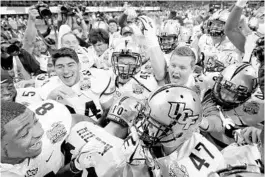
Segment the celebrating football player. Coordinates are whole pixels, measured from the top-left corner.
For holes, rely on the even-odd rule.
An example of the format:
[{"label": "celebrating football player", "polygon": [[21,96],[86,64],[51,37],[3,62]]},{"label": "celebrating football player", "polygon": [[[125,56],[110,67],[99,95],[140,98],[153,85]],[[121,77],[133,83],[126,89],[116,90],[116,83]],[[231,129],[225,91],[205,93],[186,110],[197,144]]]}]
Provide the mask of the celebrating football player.
[{"label": "celebrating football player", "polygon": [[221,153],[219,152],[217,148],[197,132],[202,118],[202,108],[199,96],[189,88],[172,84],[168,84],[158,89],[149,97],[146,110],[144,112],[144,119],[136,123],[136,127],[138,131],[140,138],[149,149],[152,155],[152,158],[148,160],[152,167],[155,175],[159,174],[165,176],[176,176],[180,175],[187,176],[206,176],[213,170],[224,168],[224,160]]},{"label": "celebrating football player", "polygon": [[65,166],[64,165],[64,156],[61,150],[61,146],[65,139],[68,135],[71,127],[80,121],[89,120],[86,118],[75,115],[71,115],[65,106],[52,100],[48,100],[37,104],[32,105],[28,108],[18,103],[13,102],[1,101],[1,175],[4,176],[16,177],[33,176],[74,176],[76,167],[74,166],[73,161]]},{"label": "celebrating football player", "polygon": [[78,57],[76,53],[73,49],[67,48],[61,48],[54,53],[53,58],[53,62],[57,76],[51,77],[47,83],[40,88],[40,94],[43,99],[50,99],[58,101],[66,105],[70,108],[71,112],[80,114],[92,117],[96,120],[102,117],[103,111],[107,109],[111,106],[112,102],[112,96],[109,90],[114,88],[110,86],[111,81],[110,76],[107,75],[104,70],[92,69],[80,73],[81,66]]}]

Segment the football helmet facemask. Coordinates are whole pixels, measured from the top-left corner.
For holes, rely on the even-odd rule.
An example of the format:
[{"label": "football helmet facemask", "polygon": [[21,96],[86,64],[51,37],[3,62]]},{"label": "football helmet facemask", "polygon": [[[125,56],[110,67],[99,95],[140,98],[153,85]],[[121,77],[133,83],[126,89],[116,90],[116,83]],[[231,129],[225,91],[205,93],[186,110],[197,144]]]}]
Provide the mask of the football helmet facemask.
[{"label": "football helmet facemask", "polygon": [[162,51],[166,53],[166,54],[169,53],[175,49],[177,45],[177,43],[179,32],[179,23],[175,20],[167,20],[162,23],[161,28],[158,35],[159,43]]},{"label": "football helmet facemask", "polygon": [[140,70],[142,63],[141,50],[140,46],[130,40],[130,38],[125,38],[127,39],[122,39],[119,44],[115,47],[114,51],[112,54],[112,58],[111,58],[114,71],[114,73],[120,77],[120,78],[125,80],[128,79],[133,76],[140,71]]},{"label": "football helmet facemask", "polygon": [[218,105],[222,106],[222,108],[226,110],[230,110],[237,107],[245,102],[250,98],[252,93],[256,90],[257,86],[257,74],[254,68],[249,64],[243,63],[239,63],[241,64],[234,64],[229,66],[225,68],[215,82],[215,84],[213,90],[213,95]]},{"label": "football helmet facemask", "polygon": [[209,26],[209,32],[210,36],[215,37],[221,37],[225,34],[224,31],[225,24],[228,18],[230,12],[227,10],[220,10],[216,12],[215,12],[209,20],[210,21]]},{"label": "football helmet facemask", "polygon": [[190,89],[186,87],[180,86],[173,84],[169,84],[160,88],[153,93],[149,98],[145,109],[143,112],[143,119],[138,121],[136,124],[136,128],[138,132],[140,138],[144,141],[147,146],[156,146],[157,144],[161,144],[165,147],[177,147],[183,143],[187,139],[191,137],[193,132],[197,130],[202,118],[202,108],[199,96],[195,92]]}]

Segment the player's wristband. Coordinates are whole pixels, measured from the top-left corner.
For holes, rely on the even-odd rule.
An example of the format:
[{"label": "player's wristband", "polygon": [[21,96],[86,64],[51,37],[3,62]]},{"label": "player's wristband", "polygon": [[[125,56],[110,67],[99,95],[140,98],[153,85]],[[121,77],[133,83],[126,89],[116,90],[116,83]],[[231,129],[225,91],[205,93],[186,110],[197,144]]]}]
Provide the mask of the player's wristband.
[{"label": "player's wristband", "polygon": [[82,171],[78,169],[75,165],[75,163],[76,159],[74,159],[70,161],[70,171],[75,174],[76,174],[81,172]]},{"label": "player's wristband", "polygon": [[122,118],[121,118],[117,116],[112,114],[108,114],[107,119],[116,123],[124,127],[128,127],[127,121],[126,123]]}]

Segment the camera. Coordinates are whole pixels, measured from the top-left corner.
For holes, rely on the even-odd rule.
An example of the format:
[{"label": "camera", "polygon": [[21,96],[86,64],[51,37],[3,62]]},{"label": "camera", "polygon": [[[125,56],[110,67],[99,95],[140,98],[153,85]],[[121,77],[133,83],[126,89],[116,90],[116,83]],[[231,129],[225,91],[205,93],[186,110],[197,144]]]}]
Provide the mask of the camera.
[{"label": "camera", "polygon": [[52,12],[50,10],[48,5],[43,3],[38,3],[40,4],[36,4],[35,7],[38,11],[39,14],[41,18],[48,18],[46,17],[51,18],[52,14]]},{"label": "camera", "polygon": [[76,10],[77,8],[82,12],[84,13],[86,11],[86,7],[81,5],[77,6],[73,6],[72,4],[67,4],[61,7],[61,13],[64,14],[68,15],[69,16],[74,16],[76,14],[77,10]]},{"label": "camera", "polygon": [[21,47],[22,47],[22,43],[19,41],[9,42],[11,41],[7,41],[3,43],[1,43],[1,53],[8,53],[10,55],[16,53],[14,52],[18,53],[19,52]]}]

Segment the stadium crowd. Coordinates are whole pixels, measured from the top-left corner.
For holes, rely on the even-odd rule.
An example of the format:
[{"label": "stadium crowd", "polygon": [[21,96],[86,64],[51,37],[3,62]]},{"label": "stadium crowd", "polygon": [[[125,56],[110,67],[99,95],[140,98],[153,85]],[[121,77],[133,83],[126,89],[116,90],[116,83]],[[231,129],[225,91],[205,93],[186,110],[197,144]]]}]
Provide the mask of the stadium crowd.
[{"label": "stadium crowd", "polygon": [[[3,177],[144,177],[264,177],[264,38],[265,30],[264,23],[265,7],[258,5],[250,8],[247,0],[238,0],[230,7],[208,8],[197,2],[186,2],[182,6],[173,1],[142,1],[128,2],[116,1],[110,2],[78,1],[65,3],[53,1],[47,1],[30,4],[28,15],[11,15],[1,16],[1,155],[0,172]],[[122,6],[122,12],[85,12],[86,6]],[[134,6],[150,7],[159,6],[164,7],[159,11],[143,11],[135,10]],[[6,6],[23,5],[23,1],[9,1]],[[57,13],[52,13],[48,7],[57,6]]]}]

